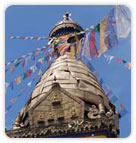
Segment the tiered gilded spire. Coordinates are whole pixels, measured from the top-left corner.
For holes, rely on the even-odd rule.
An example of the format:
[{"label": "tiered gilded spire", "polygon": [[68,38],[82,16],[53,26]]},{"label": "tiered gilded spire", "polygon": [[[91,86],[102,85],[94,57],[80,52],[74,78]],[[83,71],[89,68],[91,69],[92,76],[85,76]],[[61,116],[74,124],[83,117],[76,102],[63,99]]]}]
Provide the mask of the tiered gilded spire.
[{"label": "tiered gilded spire", "polygon": [[55,25],[50,32],[49,37],[56,37],[67,34],[72,33],[80,32],[83,31],[83,28],[77,23],[72,20],[70,16],[72,15],[68,12],[66,12],[64,16],[63,15],[64,19]]}]

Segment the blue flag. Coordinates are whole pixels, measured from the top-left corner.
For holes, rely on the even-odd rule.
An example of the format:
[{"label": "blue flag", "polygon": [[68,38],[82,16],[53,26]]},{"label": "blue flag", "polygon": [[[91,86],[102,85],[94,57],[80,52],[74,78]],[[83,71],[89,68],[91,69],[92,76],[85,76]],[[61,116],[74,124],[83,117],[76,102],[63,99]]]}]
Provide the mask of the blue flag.
[{"label": "blue flag", "polygon": [[117,36],[116,34],[113,26],[112,23],[113,18],[112,18],[114,14],[114,9],[112,9],[107,18],[107,22],[105,32],[105,42],[108,46],[108,48],[116,47],[118,45],[118,41]]}]

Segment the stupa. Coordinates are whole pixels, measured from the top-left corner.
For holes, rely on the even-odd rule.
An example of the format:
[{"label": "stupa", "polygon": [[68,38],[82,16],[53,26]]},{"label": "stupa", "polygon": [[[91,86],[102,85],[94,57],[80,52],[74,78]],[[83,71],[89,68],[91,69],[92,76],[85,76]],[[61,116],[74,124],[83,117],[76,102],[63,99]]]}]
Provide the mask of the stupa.
[{"label": "stupa", "polygon": [[[70,52],[68,51],[65,55],[60,55],[53,49],[57,56],[57,57],[42,76],[40,80],[37,83],[29,99],[23,108],[19,113],[13,125],[13,129],[5,132],[9,137],[16,138],[30,138],[63,137],[86,137],[95,138],[111,137],[111,138],[119,136],[119,113],[117,113],[114,105],[110,101],[103,90],[95,76],[81,60],[77,60],[76,57],[70,57]],[[66,12],[63,20],[55,25],[50,32],[49,37],[52,38],[58,38],[64,36],[68,34],[72,34],[81,33],[76,36],[71,37],[66,41],[69,43],[74,43],[77,37],[79,40],[83,38],[85,34],[83,28],[79,24],[75,22],[70,18],[70,13]]]}]

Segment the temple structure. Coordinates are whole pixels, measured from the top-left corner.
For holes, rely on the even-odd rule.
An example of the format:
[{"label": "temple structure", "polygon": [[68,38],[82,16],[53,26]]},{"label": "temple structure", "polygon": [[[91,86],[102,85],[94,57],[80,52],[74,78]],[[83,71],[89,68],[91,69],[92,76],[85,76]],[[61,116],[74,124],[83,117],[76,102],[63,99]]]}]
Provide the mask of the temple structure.
[{"label": "temple structure", "polygon": [[[43,75],[40,80],[36,85],[29,99],[23,109],[19,113],[13,125],[12,130],[5,132],[9,137],[16,138],[30,138],[34,137],[38,138],[51,137],[96,137],[96,138],[103,137],[119,137],[119,115],[116,111],[115,106],[113,105],[105,94],[97,79],[91,72],[88,68],[81,60],[77,60],[75,56],[70,58],[70,54],[69,49],[64,55],[60,55],[56,49],[52,46],[52,51],[58,56],[49,67]],[[67,41],[67,43],[74,43],[76,40],[76,38],[81,39],[84,37],[85,33],[82,27],[70,18],[70,15],[67,11],[64,16],[64,20],[56,24],[52,29],[49,35],[50,38],[58,38],[64,36],[68,34],[73,34],[80,33],[75,36],[71,36]]]}]

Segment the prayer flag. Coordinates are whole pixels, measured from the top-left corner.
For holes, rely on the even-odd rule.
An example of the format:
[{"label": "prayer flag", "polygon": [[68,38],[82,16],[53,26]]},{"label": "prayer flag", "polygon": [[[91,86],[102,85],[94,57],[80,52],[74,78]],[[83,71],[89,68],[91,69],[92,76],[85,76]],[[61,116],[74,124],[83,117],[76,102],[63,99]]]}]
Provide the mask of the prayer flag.
[{"label": "prayer flag", "polygon": [[10,106],[6,107],[6,110],[9,111],[12,107],[12,105],[8,105]]},{"label": "prayer flag", "polygon": [[5,94],[7,90],[7,89],[10,84],[7,82],[5,82]]},{"label": "prayer flag", "polygon": [[31,68],[30,70],[29,68],[26,72],[27,77],[30,77],[32,72]]},{"label": "prayer flag", "polygon": [[70,50],[70,56],[71,58],[74,57],[75,53],[75,47],[73,43],[70,48],[71,52]]},{"label": "prayer flag", "polygon": [[14,64],[12,67],[11,65],[10,72],[13,73],[15,69],[15,68]]},{"label": "prayer flag", "polygon": [[79,40],[79,39],[77,35],[75,35],[76,42],[80,41]]},{"label": "prayer flag", "polygon": [[66,44],[62,44],[58,46],[57,47],[57,48],[59,52],[60,53],[66,46]]},{"label": "prayer flag", "polygon": [[108,20],[113,23],[116,23],[115,18],[114,14],[115,16],[114,12],[115,14],[115,8],[112,8],[109,13],[108,16]]},{"label": "prayer flag", "polygon": [[131,63],[129,62],[125,65],[126,67],[127,68],[130,70],[131,68]]},{"label": "prayer flag", "polygon": [[45,51],[47,48],[45,45],[42,49],[42,51]]},{"label": "prayer flag", "polygon": [[43,64],[43,59],[42,58],[38,60],[40,64]]},{"label": "prayer flag", "polygon": [[4,70],[6,71],[4,72],[6,72],[10,69],[8,68]]},{"label": "prayer flag", "polygon": [[108,63],[112,63],[111,62],[114,58],[114,56],[104,54],[104,56],[108,62]]},{"label": "prayer flag", "polygon": [[21,93],[16,96],[19,97],[23,94]]},{"label": "prayer flag", "polygon": [[86,38],[85,36],[85,41],[83,46],[82,53],[81,55],[85,57],[90,58],[90,54],[89,41],[89,37],[90,33],[87,33]]},{"label": "prayer flag", "polygon": [[100,80],[100,85],[102,86],[104,82],[102,78]]},{"label": "prayer flag", "polygon": [[120,104],[121,112],[120,113],[121,117],[125,116],[128,112],[123,105],[124,104]]},{"label": "prayer flag", "polygon": [[34,53],[34,56],[38,56],[39,55],[41,51],[40,50],[36,50]]},{"label": "prayer flag", "polygon": [[101,54],[107,51],[108,47],[106,43],[105,42],[105,31],[107,22],[107,18],[105,16],[102,21],[100,23],[100,45],[99,56],[101,56]]},{"label": "prayer flag", "polygon": [[114,103],[119,99],[115,96],[112,96],[110,100],[113,104]]},{"label": "prayer flag", "polygon": [[107,95],[106,93],[107,97],[110,97],[112,94],[112,92],[109,88]]},{"label": "prayer flag", "polygon": [[22,36],[22,39],[24,40],[28,39],[24,36]]},{"label": "prayer flag", "polygon": [[12,62],[8,62],[6,66],[9,66],[11,63]]},{"label": "prayer flag", "polygon": [[122,109],[120,113],[121,117],[123,117],[129,112],[125,109],[123,111]]},{"label": "prayer flag", "polygon": [[116,61],[119,63],[123,62],[122,61],[122,59],[120,58],[116,58]]},{"label": "prayer flag", "polygon": [[37,67],[34,65],[29,68],[31,69],[33,73],[36,71]]},{"label": "prayer flag", "polygon": [[60,55],[64,55],[65,49],[68,47],[66,43],[65,45],[61,51],[59,53]]},{"label": "prayer flag", "polygon": [[110,14],[107,19],[107,22],[105,30],[105,42],[108,47],[109,48],[110,48],[114,47],[118,45],[117,35],[116,34],[113,26],[111,22],[113,21],[109,21],[112,19]]},{"label": "prayer flag", "polygon": [[40,68],[40,63],[38,62],[37,61],[36,66],[39,70]]},{"label": "prayer flag", "polygon": [[64,56],[65,54],[68,50],[70,47],[69,43],[66,48],[65,46],[65,49],[63,53]]},{"label": "prayer flag", "polygon": [[40,70],[39,69],[38,75],[41,76],[43,75],[43,72]]},{"label": "prayer flag", "polygon": [[17,57],[14,61],[14,63],[17,63],[19,60]]},{"label": "prayer flag", "polygon": [[76,56],[78,56],[82,42],[82,38],[78,43],[76,49]]},{"label": "prayer flag", "polygon": [[127,63],[127,61],[123,60],[122,61],[123,63]]},{"label": "prayer flag", "polygon": [[30,86],[31,88],[32,81],[31,81],[27,84],[29,88]]},{"label": "prayer flag", "polygon": [[18,67],[21,62],[17,62],[15,65],[15,67]]},{"label": "prayer flag", "polygon": [[90,32],[90,40],[89,44],[90,48],[90,55],[92,59],[94,56],[98,56],[98,52],[96,46],[95,36],[95,32],[96,31],[92,30]]},{"label": "prayer flag", "polygon": [[85,43],[86,35],[85,35],[82,41],[80,49],[79,54],[77,58],[77,59],[81,59],[82,58],[82,54],[84,43]]},{"label": "prayer flag", "polygon": [[35,60],[35,55],[33,55],[32,58],[32,60]]},{"label": "prayer flag", "polygon": [[36,37],[33,39],[37,40],[40,40],[40,37]]},{"label": "prayer flag", "polygon": [[118,38],[127,38],[131,30],[131,23],[130,18],[129,18],[127,13],[123,7],[124,6],[116,6],[115,19],[116,17],[116,24],[117,30]]},{"label": "prayer flag", "polygon": [[9,84],[9,88],[10,86],[13,91],[14,87],[14,82],[13,81]]},{"label": "prayer flag", "polygon": [[21,91],[21,92],[25,92],[27,89],[25,86]]},{"label": "prayer flag", "polygon": [[25,59],[23,59],[21,64],[22,66],[23,68],[25,64]]},{"label": "prayer flag", "polygon": [[30,55],[26,58],[25,63],[26,65],[30,60],[32,56],[33,55]]},{"label": "prayer flag", "polygon": [[25,73],[23,74],[22,75],[22,76],[23,81],[26,77],[27,79],[27,74]]},{"label": "prayer flag", "polygon": [[96,32],[100,32],[100,24],[97,24],[94,28],[95,33]]},{"label": "prayer flag", "polygon": [[15,80],[18,86],[21,82],[22,80],[22,77],[20,76],[15,79]]},{"label": "prayer flag", "polygon": [[15,103],[17,99],[18,98],[14,98],[10,100],[10,102]]},{"label": "prayer flag", "polygon": [[120,104],[121,111],[122,110],[126,109],[125,108],[123,105],[124,104]]}]

